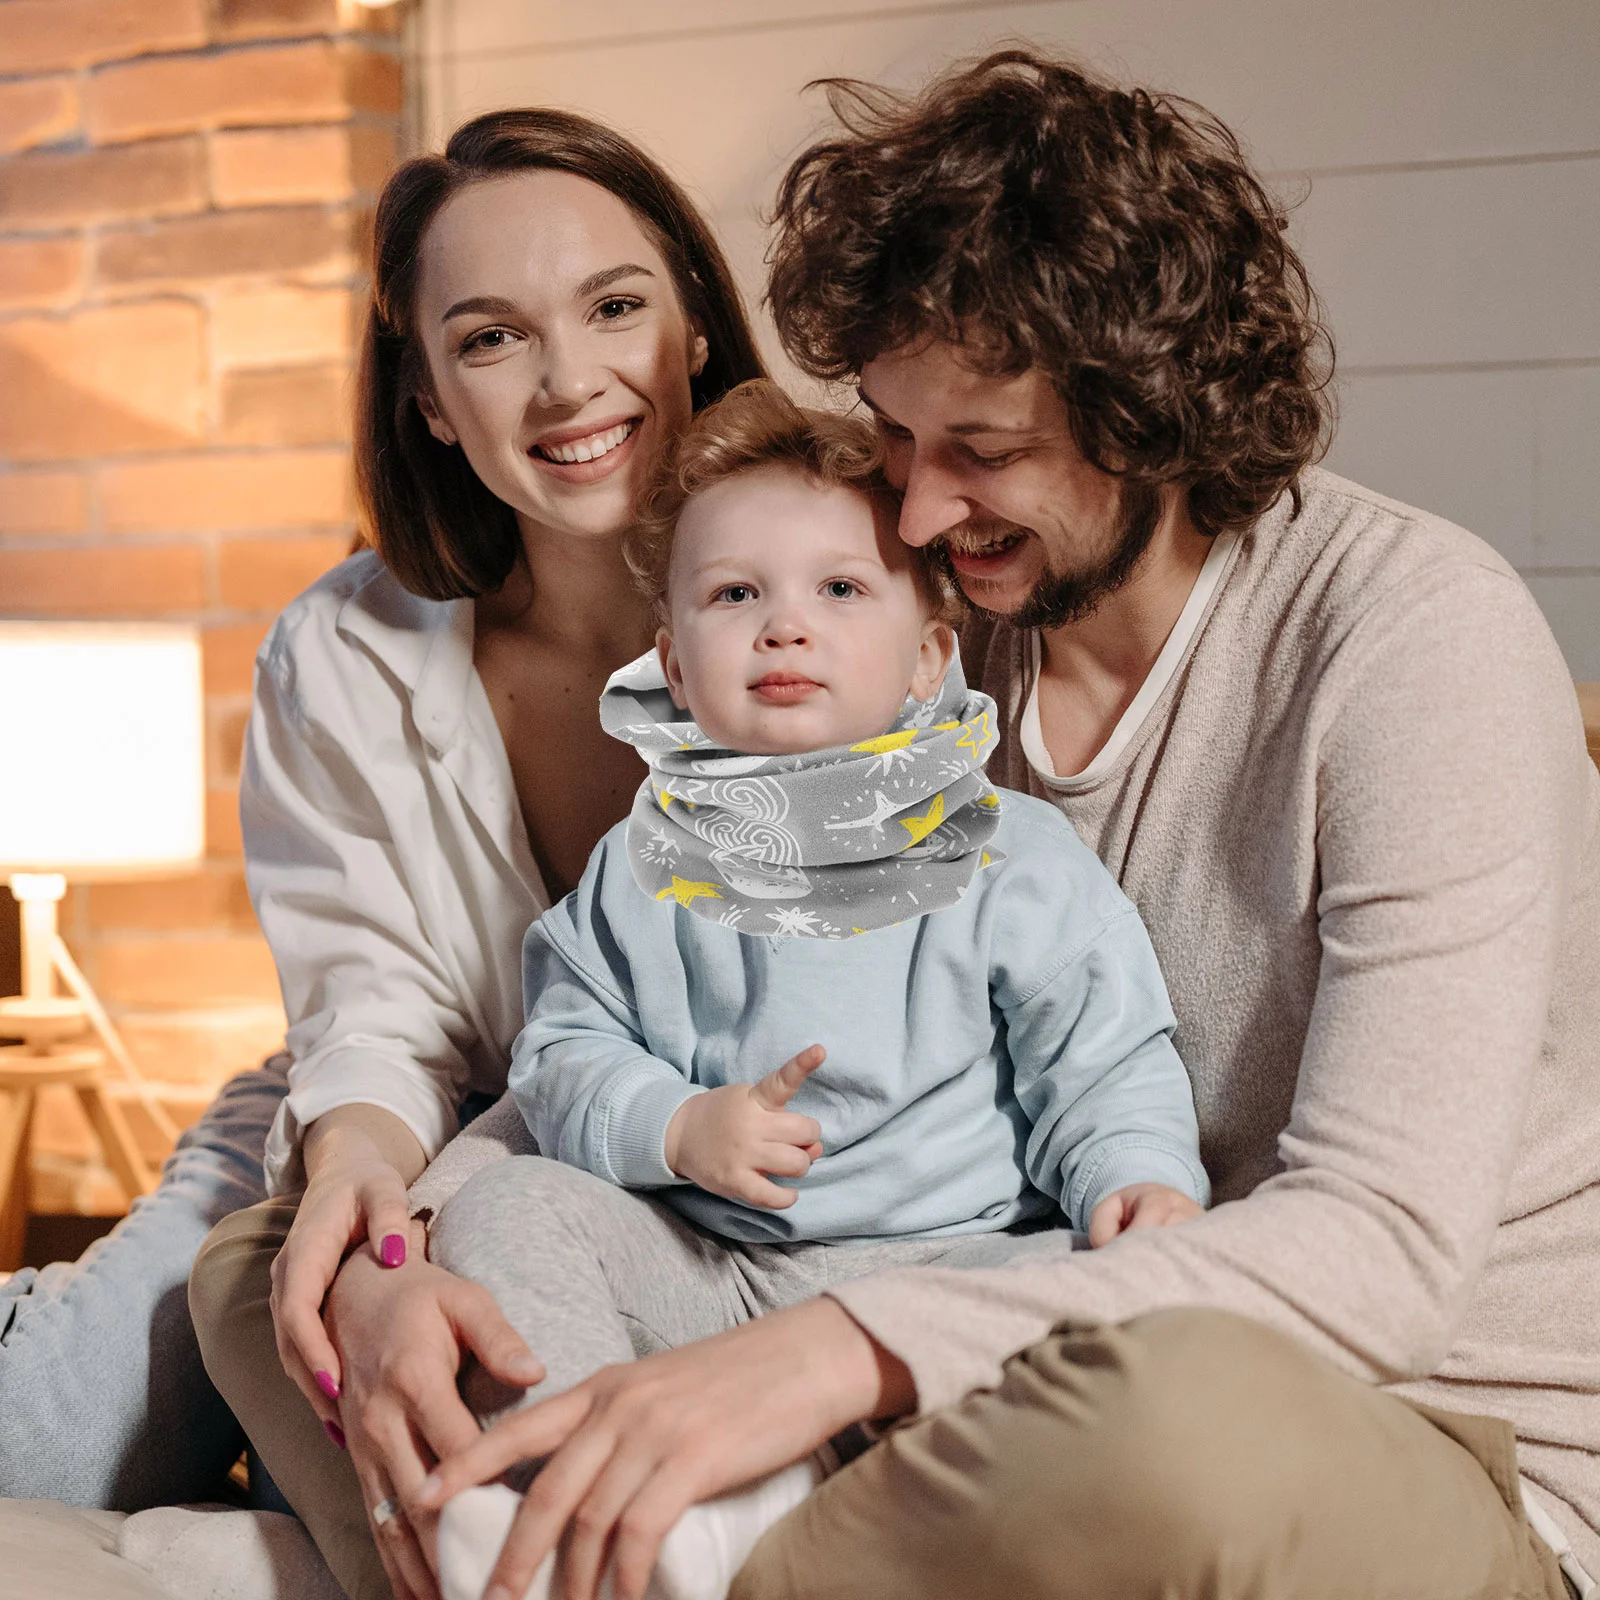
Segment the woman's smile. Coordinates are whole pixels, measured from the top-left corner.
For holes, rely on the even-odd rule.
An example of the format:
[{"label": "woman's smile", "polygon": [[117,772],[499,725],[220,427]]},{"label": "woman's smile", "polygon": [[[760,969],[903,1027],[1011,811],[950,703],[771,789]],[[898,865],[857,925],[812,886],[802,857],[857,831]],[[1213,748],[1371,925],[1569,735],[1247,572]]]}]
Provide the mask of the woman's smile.
[{"label": "woman's smile", "polygon": [[644,419],[635,416],[613,421],[578,425],[551,431],[529,448],[528,456],[538,467],[564,482],[580,484],[594,482],[611,475],[631,458]]}]

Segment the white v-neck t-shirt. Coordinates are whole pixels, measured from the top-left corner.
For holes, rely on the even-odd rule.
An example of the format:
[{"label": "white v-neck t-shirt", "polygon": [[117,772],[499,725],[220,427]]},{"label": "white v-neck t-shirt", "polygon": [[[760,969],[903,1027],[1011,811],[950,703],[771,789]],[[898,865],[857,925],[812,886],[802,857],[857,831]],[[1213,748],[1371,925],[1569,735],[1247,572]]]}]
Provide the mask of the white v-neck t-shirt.
[{"label": "white v-neck t-shirt", "polygon": [[1216,536],[1182,610],[1146,678],[1103,747],[1077,775],[1057,775],[1043,737],[1038,702],[1038,683],[1042,662],[1041,642],[1037,629],[1028,636],[1030,686],[1020,721],[1020,740],[1026,758],[1047,788],[1065,794],[1092,785],[1117,762],[1126,746],[1161,697],[1188,652],[1210,604],[1226,572],[1238,542],[1238,532],[1229,531]]}]

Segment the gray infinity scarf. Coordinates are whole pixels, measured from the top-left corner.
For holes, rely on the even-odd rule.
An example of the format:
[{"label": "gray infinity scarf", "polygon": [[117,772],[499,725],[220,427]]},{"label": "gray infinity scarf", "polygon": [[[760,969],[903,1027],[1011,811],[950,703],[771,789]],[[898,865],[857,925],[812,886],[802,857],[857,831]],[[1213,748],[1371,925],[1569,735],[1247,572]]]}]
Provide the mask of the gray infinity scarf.
[{"label": "gray infinity scarf", "polygon": [[637,748],[651,767],[631,810],[626,841],[633,876],[642,890],[656,900],[675,899],[692,913],[745,934],[847,938],[952,905],[964,894],[975,872],[1004,856],[984,849],[999,823],[1000,798],[981,770],[997,739],[993,699],[968,689],[956,657],[936,698],[925,704],[909,696],[890,731],[853,745],[794,755],[754,756],[720,748],[672,701],[657,657],[652,651],[612,674],[599,704],[605,731]]}]

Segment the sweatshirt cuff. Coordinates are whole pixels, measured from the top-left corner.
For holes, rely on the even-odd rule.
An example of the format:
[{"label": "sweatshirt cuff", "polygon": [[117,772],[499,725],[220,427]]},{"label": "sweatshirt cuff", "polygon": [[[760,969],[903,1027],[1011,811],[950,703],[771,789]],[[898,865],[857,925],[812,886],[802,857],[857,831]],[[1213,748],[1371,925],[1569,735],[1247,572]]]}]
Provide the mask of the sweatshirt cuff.
[{"label": "sweatshirt cuff", "polygon": [[693,1096],[707,1092],[673,1073],[650,1072],[633,1075],[613,1094],[604,1125],[602,1158],[614,1182],[625,1188],[665,1187],[687,1182],[672,1171],[665,1158],[664,1144],[667,1127],[677,1109]]},{"label": "sweatshirt cuff", "polygon": [[1176,1189],[1204,1208],[1209,1204],[1211,1186],[1199,1160],[1167,1145],[1136,1139],[1118,1141],[1091,1154],[1076,1174],[1068,1192],[1066,1209],[1073,1228],[1087,1233],[1091,1213],[1100,1202],[1117,1191],[1141,1183],[1157,1183]]}]

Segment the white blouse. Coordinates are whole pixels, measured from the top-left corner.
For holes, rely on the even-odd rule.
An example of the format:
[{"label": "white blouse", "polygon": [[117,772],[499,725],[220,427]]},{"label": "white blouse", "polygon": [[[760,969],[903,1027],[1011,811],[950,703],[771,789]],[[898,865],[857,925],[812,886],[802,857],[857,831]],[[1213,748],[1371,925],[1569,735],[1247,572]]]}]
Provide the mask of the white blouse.
[{"label": "white blouse", "polygon": [[250,895],[277,965],[287,1017],[290,1091],[268,1138],[265,1162],[270,1194],[302,1186],[301,1134],[312,1121],[340,1105],[365,1102],[390,1110],[413,1131],[430,1160],[457,1131],[459,1102],[468,1091],[504,1092],[511,1046],[521,1026],[520,949],[525,930],[550,902],[530,850],[502,737],[473,661],[474,604],[423,600],[403,590],[374,552],[359,552],[334,569],[284,610],[258,655],[254,706],[246,739],[241,808]]}]

